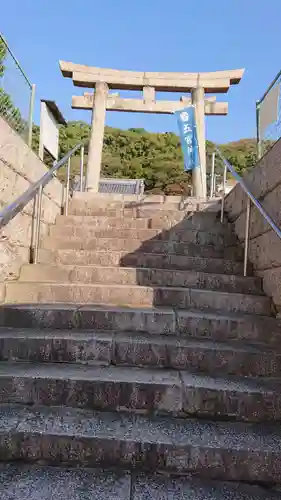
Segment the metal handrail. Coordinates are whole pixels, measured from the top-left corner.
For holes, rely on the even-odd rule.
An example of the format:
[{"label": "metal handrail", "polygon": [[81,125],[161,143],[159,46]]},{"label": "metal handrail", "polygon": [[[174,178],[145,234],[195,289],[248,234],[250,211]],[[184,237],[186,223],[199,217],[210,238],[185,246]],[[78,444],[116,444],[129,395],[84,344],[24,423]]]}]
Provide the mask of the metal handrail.
[{"label": "metal handrail", "polygon": [[27,125],[27,132],[28,130],[27,139],[27,144],[31,149],[32,143],[33,121],[34,106],[35,98],[35,92],[36,88],[35,84],[32,84],[13,52],[9,46],[5,38],[1,32],[0,34],[0,40],[4,45],[8,53],[14,62],[17,68],[20,72],[22,76],[25,80],[30,89],[30,94],[28,114]]},{"label": "metal handrail", "polygon": [[[264,152],[263,150],[262,152],[262,146],[260,124],[260,114],[261,106],[263,102],[273,88],[281,77],[281,69],[268,87],[261,98],[260,99],[256,101],[256,120],[257,142],[257,149],[258,159],[259,159],[263,156]],[[272,125],[275,122],[273,121]],[[280,135],[278,135],[279,139]]]},{"label": "metal handrail", "polygon": [[63,166],[67,163],[66,178],[65,186],[62,185],[63,190],[61,207],[66,216],[68,212],[69,189],[70,181],[70,161],[71,157],[77,150],[81,149],[80,170],[80,186],[82,186],[83,173],[84,167],[84,143],[79,143],[73,148],[60,160],[55,163],[52,168],[37,181],[33,184],[21,195],[17,199],[7,206],[0,210],[0,229],[4,227],[10,221],[33,199],[36,201],[33,212],[33,217],[36,221],[35,225],[33,220],[32,228],[31,243],[30,247],[31,251],[30,261],[36,263],[38,255],[38,250],[40,238],[40,222],[42,206],[42,199],[44,187],[53,179],[55,173]]},{"label": "metal handrail", "polygon": [[10,48],[7,42],[2,33],[0,33],[0,38],[4,44],[7,50],[14,61],[19,70],[29,86],[30,86],[30,90],[32,88],[32,84],[20,64],[18,60],[11,49]]},{"label": "metal handrail", "polygon": [[249,243],[249,225],[250,219],[251,201],[258,210],[279,238],[281,239],[281,230],[275,223],[265,210],[261,204],[250,191],[243,179],[236,171],[234,168],[223,155],[219,148],[215,146],[215,150],[223,162],[224,166],[223,185],[223,190],[221,208],[221,222],[223,222],[224,215],[225,195],[226,175],[228,170],[239,183],[243,190],[247,196],[246,220],[245,229],[244,259],[244,276],[248,275],[247,274],[248,253]]},{"label": "metal handrail", "polygon": [[277,82],[281,75],[281,70],[280,70],[272,82],[268,87],[267,89],[261,98],[257,102],[257,104],[261,104],[261,103],[265,98],[274,86],[276,82]]}]

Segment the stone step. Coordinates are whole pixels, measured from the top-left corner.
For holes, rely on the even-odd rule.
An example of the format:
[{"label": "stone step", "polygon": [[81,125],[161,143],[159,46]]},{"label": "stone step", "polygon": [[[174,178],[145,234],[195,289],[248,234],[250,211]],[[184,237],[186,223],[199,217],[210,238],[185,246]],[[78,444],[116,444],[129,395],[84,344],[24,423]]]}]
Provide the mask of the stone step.
[{"label": "stone step", "polygon": [[[178,214],[179,214],[179,210],[175,207],[167,206],[160,208],[150,207],[144,208],[143,206],[127,207],[122,206],[116,207],[111,207],[107,205],[101,206],[85,206],[85,204],[81,204],[80,206],[75,206],[71,203],[69,207],[69,215],[80,216],[103,216],[113,218],[119,218],[121,217],[133,219],[134,218],[150,218],[155,216],[159,214],[172,218]],[[196,206],[191,206],[189,210],[182,210],[181,212],[186,216],[196,211]],[[217,213],[217,209],[215,212]]]},{"label": "stone step", "polygon": [[0,465],[1,485],[1,500],[57,500],[65,497],[67,490],[67,500],[208,500],[280,500],[280,493],[271,489],[257,486],[238,483],[226,483],[189,477],[173,477],[169,475],[136,473],[127,471],[118,471],[94,469],[65,468],[59,467],[10,464]]},{"label": "stone step", "polygon": [[187,215],[196,212],[209,212],[218,214],[220,209],[220,200],[197,203],[197,201],[193,200],[189,203],[151,203],[131,202],[125,203],[104,201],[104,203],[99,200],[98,201],[88,200],[87,203],[83,200],[72,199],[72,200],[69,206],[69,215],[101,215],[114,216],[145,217],[149,217],[157,215],[168,215],[172,217],[174,214],[178,214],[181,212]]},{"label": "stone step", "polygon": [[128,253],[147,253],[184,255],[190,257],[222,258],[238,260],[243,258],[243,249],[239,247],[231,247],[227,248],[222,245],[204,245],[197,242],[183,242],[179,243],[171,241],[159,240],[155,239],[143,241],[136,239],[116,238],[86,237],[82,238],[76,237],[54,237],[48,236],[43,241],[43,248],[52,250],[63,249],[85,250],[106,251],[125,251]]},{"label": "stone step", "polygon": [[[171,219],[178,216],[179,212],[183,214],[183,217],[187,217],[195,212],[200,213],[204,213],[199,210],[198,211],[196,206],[191,206],[187,209],[179,210],[179,208],[163,206],[163,207],[146,207],[141,206],[137,207],[124,207],[115,208],[106,206],[94,207],[82,205],[81,207],[69,207],[69,215],[80,216],[103,216],[117,218],[123,217],[126,218],[153,218],[158,216],[167,217]],[[217,216],[219,213],[218,207],[209,207],[206,213],[213,213]]]},{"label": "stone step", "polygon": [[4,304],[0,310],[0,314],[1,326],[34,328],[75,329],[91,329],[118,331],[127,331],[146,332],[152,334],[168,334],[175,333],[176,325],[175,313],[172,309],[140,308],[130,308],[94,306],[89,306],[74,304],[20,304]]},{"label": "stone step", "polygon": [[18,282],[6,282],[6,303],[63,303],[86,304],[105,304],[121,306],[155,307],[174,307],[180,309],[194,308],[202,311],[212,309],[231,312],[241,312],[260,315],[271,315],[271,301],[267,296],[222,292],[190,288],[160,287],[150,287],[127,285],[85,284],[48,283],[44,282]]},{"label": "stone step", "polygon": [[211,422],[189,419],[172,419],[168,417],[150,417],[127,413],[96,412],[92,410],[77,409],[68,407],[27,407],[11,405],[0,405],[0,424],[1,428],[0,455],[2,461],[18,460],[44,463],[77,465],[91,467],[115,467],[133,469],[137,467],[151,472],[159,470],[169,472],[199,474],[201,478],[268,483],[281,483],[281,432],[279,424],[262,424]]},{"label": "stone step", "polygon": [[[186,228],[180,224],[166,229],[160,228],[146,228],[122,227],[110,227],[98,226],[91,224],[86,224],[81,222],[74,224],[58,224],[50,226],[50,235],[54,237],[82,237],[86,236],[91,238],[95,237],[108,238],[136,239],[143,241],[154,239],[159,240],[179,242],[193,242],[203,244],[223,244],[234,245],[238,242],[235,234],[230,230],[221,225],[210,224],[208,229],[202,230],[196,227]],[[134,219],[141,221],[144,219]]]},{"label": "stone step", "polygon": [[162,227],[151,226],[150,221],[153,219],[147,218],[133,218],[133,219],[121,217],[94,216],[74,215],[58,215],[56,219],[56,225],[62,227],[71,226],[75,226],[95,228],[102,228],[106,229],[110,228],[131,229],[136,229],[136,230],[153,228],[157,229]]},{"label": "stone step", "polygon": [[[191,257],[172,254],[167,254],[145,253],[137,252],[129,254],[125,251],[99,251],[64,249],[53,250],[39,249],[39,262],[44,263],[56,263],[66,265],[112,266],[139,267],[162,269],[189,270],[222,274],[243,275],[243,262],[239,262],[232,260],[198,257]],[[249,271],[251,271],[251,266],[249,265]]]},{"label": "stone step", "polygon": [[53,330],[43,331],[36,329],[17,329],[2,327],[0,331],[0,361],[18,361],[85,364],[93,366],[128,366],[188,370],[193,373],[221,376],[237,375],[249,377],[281,377],[281,354],[264,344],[248,344],[236,342],[216,342],[206,339],[195,339],[170,335],[153,335],[142,333],[121,333],[80,330]]},{"label": "stone step", "polygon": [[156,370],[132,367],[96,367],[58,363],[53,364],[47,363],[40,364],[30,363],[2,363],[0,365],[0,403],[19,403],[27,405],[64,406],[96,410],[109,410],[161,415],[170,414],[177,417],[191,416],[214,418],[224,418],[243,421],[253,421],[280,420],[281,414],[281,406],[280,379],[262,379],[229,377],[225,378],[202,375],[194,375],[186,371]]},{"label": "stone step", "polygon": [[65,266],[59,265],[37,264],[39,265],[25,265],[21,268],[20,277],[20,281],[41,282],[62,282],[90,284],[112,284],[150,286],[179,287],[188,287],[229,292],[245,293],[261,295],[261,279],[257,277],[248,277],[229,275],[205,273],[201,272],[143,268],[115,267],[72,266],[70,265]]},{"label": "stone step", "polygon": [[80,329],[104,331],[142,333],[165,335],[175,334],[182,337],[208,339],[216,341],[225,342],[230,340],[263,343],[274,346],[280,353],[281,339],[281,322],[273,317],[259,315],[224,313],[216,311],[176,310],[165,308],[132,308],[70,304],[40,304],[4,304],[0,309],[0,322],[2,326],[21,328],[58,329]]},{"label": "stone step", "polygon": [[72,210],[76,208],[90,208],[94,210],[101,208],[124,210],[125,209],[129,210],[136,209],[145,209],[157,211],[165,210],[171,210],[175,211],[180,209],[187,212],[197,207],[197,200],[194,198],[185,202],[179,199],[172,202],[168,202],[163,200],[149,200],[145,201],[134,198],[128,199],[113,199],[112,195],[106,199],[99,198],[91,196],[87,193],[83,193],[82,199],[78,199],[81,195],[74,191],[74,195],[71,200],[69,205],[69,209]]},{"label": "stone step", "polygon": [[139,207],[173,207],[176,209],[183,209],[192,206],[200,205],[201,208],[212,206],[216,206],[220,203],[220,198],[203,200],[205,199],[198,199],[194,196],[180,196],[152,195],[148,193],[145,193],[141,195],[131,194],[107,193],[100,193],[84,192],[74,191],[70,206],[79,205],[85,206],[89,205],[98,207],[102,206],[115,207],[121,206],[132,207],[134,206]]},{"label": "stone step", "polygon": [[219,247],[235,245],[237,241],[235,235],[228,233],[221,234],[204,231],[192,230],[181,230],[174,228],[168,230],[154,229],[142,229],[98,228],[89,226],[73,226],[67,225],[62,227],[58,225],[54,225],[50,227],[50,238],[61,239],[85,240],[89,241],[96,238],[107,239],[136,240],[141,244],[148,241],[155,241],[179,243],[191,243],[201,245],[215,245]]},{"label": "stone step", "polygon": [[175,226],[181,230],[193,229],[209,231],[211,227],[213,232],[217,232],[222,234],[230,230],[231,225],[226,222],[222,224],[215,213],[202,212],[198,213],[185,213],[179,212],[171,217],[157,214],[152,217],[140,218],[118,217],[94,216],[79,216],[71,215],[67,216],[61,215],[57,216],[56,223],[60,226],[87,226],[103,228],[142,229],[169,229]]}]

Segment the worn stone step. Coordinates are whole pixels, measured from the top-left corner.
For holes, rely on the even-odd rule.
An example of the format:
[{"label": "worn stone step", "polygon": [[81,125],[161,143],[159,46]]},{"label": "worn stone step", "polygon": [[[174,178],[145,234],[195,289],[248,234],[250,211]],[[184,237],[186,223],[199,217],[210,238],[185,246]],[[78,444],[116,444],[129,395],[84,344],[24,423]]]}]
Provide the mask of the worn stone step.
[{"label": "worn stone step", "polygon": [[219,247],[230,246],[236,244],[236,237],[232,234],[223,234],[194,230],[178,230],[174,228],[169,230],[153,229],[131,229],[111,228],[107,229],[99,228],[94,228],[87,226],[63,226],[55,225],[50,227],[50,239],[61,240],[68,239],[75,242],[79,240],[90,242],[95,239],[104,239],[133,240],[137,240],[139,247],[144,243],[152,241],[169,242],[182,244],[187,243],[191,243],[199,245],[215,245]]},{"label": "worn stone step", "polygon": [[218,214],[220,207],[220,200],[209,201],[205,202],[198,202],[194,199],[187,202],[167,203],[119,202],[109,202],[109,200],[104,202],[92,200],[83,200],[73,199],[69,206],[69,215],[101,215],[114,216],[145,217],[150,217],[158,214],[172,216],[180,212],[187,214],[197,212],[211,212]]},{"label": "worn stone step", "polygon": [[37,265],[25,265],[21,267],[20,278],[21,281],[40,282],[62,282],[90,284],[98,283],[111,284],[150,286],[179,287],[193,287],[193,288],[262,295],[261,283],[261,279],[257,277],[247,277],[231,275],[215,274],[200,272],[142,268],[116,267],[70,266],[39,264]]},{"label": "worn stone step", "polygon": [[50,237],[59,239],[70,238],[78,239],[109,238],[136,240],[143,242],[152,240],[169,241],[180,243],[193,243],[203,245],[232,246],[237,243],[236,237],[233,233],[227,232],[221,233],[209,231],[201,231],[194,229],[178,229],[177,226],[168,230],[155,229],[111,228],[101,228],[93,227],[89,225],[85,226],[76,226],[67,225],[63,226],[55,225],[50,227]]},{"label": "worn stone step", "polygon": [[61,329],[75,329],[122,332],[144,333],[166,335],[174,334],[188,338],[201,338],[224,342],[231,340],[263,343],[273,346],[280,352],[281,340],[281,321],[268,316],[232,313],[225,313],[216,311],[180,310],[175,310],[167,308],[132,308],[108,306],[69,304],[5,304],[0,308],[0,324],[4,326],[20,328]]},{"label": "worn stone step", "polygon": [[[69,207],[69,215],[82,216],[103,216],[113,218],[118,218],[122,217],[126,218],[142,218],[153,217],[158,214],[164,215],[172,218],[179,213],[178,209],[174,207],[166,206],[161,208],[157,207],[153,207],[145,208],[143,206],[127,207],[121,206],[117,207],[101,206],[86,206],[84,203],[79,206],[75,206],[71,203]],[[191,206],[189,210],[182,210],[182,213],[185,215],[190,213],[196,211],[196,205]],[[217,213],[217,209],[215,212]]]},{"label": "worn stone step", "polygon": [[57,363],[53,364],[17,363],[5,363],[0,363],[0,403],[19,403],[28,405],[61,406],[99,410],[130,411],[143,414],[170,414],[176,416],[197,416],[213,418],[223,418],[248,421],[280,420],[281,415],[281,406],[280,379],[228,378],[195,375],[185,371],[154,370],[134,367],[95,367]]},{"label": "worn stone step", "polygon": [[[64,249],[53,250],[39,249],[39,262],[44,263],[56,263],[64,265],[75,265],[108,266],[141,267],[163,269],[188,270],[224,274],[243,275],[243,262],[239,262],[232,260],[197,257],[193,257],[171,254],[153,254],[137,252],[129,254],[125,251],[99,251]],[[250,264],[247,269],[251,272]]]},{"label": "worn stone step", "polygon": [[0,320],[2,325],[14,327],[40,328],[71,329],[92,329],[116,331],[125,331],[147,332],[151,334],[168,334],[175,333],[176,325],[175,312],[171,309],[143,308],[130,308],[94,306],[87,306],[79,304],[40,304],[4,304],[0,309]]},{"label": "worn stone step", "polygon": [[160,210],[178,210],[181,203],[183,211],[187,207],[186,211],[190,208],[196,207],[196,200],[195,198],[185,201],[178,199],[171,202],[154,198],[149,200],[140,199],[136,196],[125,199],[117,198],[111,194],[110,196],[104,197],[94,195],[94,196],[86,192],[81,195],[80,193],[74,191],[74,195],[71,200],[69,206],[69,210],[71,211],[75,208],[90,208],[94,210],[100,208],[124,210],[125,209],[131,209],[138,208]]},{"label": "worn stone step", "polygon": [[[180,210],[179,207],[170,206],[146,207],[142,206],[128,207],[121,207],[115,208],[106,206],[94,207],[82,205],[79,207],[69,207],[69,215],[82,216],[103,216],[117,218],[123,217],[126,218],[153,218],[158,216],[167,217],[171,219],[178,216],[179,213],[182,213],[184,217],[187,217],[195,212],[202,213],[200,205],[193,204],[186,209]],[[205,212],[218,214],[219,210],[218,206],[210,206]]]},{"label": "worn stone step", "polygon": [[151,228],[150,222],[151,218],[135,218],[133,219],[121,217],[94,216],[74,215],[58,215],[56,219],[56,224],[61,227],[70,226],[74,226],[87,227],[89,226],[93,228],[104,228],[141,229],[146,229]]},{"label": "worn stone step", "polygon": [[211,375],[230,375],[279,377],[281,373],[281,364],[280,353],[274,351],[265,344],[250,345],[243,343],[238,344],[234,342],[217,342],[206,339],[195,339],[170,335],[162,336],[145,334],[121,333],[113,336],[111,361],[113,365],[146,366],[180,369],[188,370],[193,373],[203,373]]},{"label": "worn stone step", "polygon": [[281,497],[280,490],[277,491],[270,488],[264,488],[254,485],[226,482],[222,483],[217,481],[208,481],[188,476],[183,477],[162,475],[147,475],[144,474],[136,476],[132,484],[132,500],[147,500],[151,499],[164,500],[260,500],[280,500]]},{"label": "worn stone step", "polygon": [[[1,489],[1,500],[58,500],[62,498],[69,500],[141,500],[147,498],[144,496],[139,496],[141,486],[142,476],[132,478],[129,472],[115,471],[109,470],[66,468],[61,467],[35,466],[20,464],[0,465]],[[147,481],[146,488],[150,487],[152,492],[155,487],[154,483],[157,478],[153,479]],[[131,495],[131,488],[134,487],[135,491],[133,498]],[[252,490],[258,494],[261,489]],[[183,487],[188,492],[188,486],[183,485]],[[261,497],[256,500],[264,500],[263,495]],[[275,500],[274,495],[271,500]]]},{"label": "worn stone step", "polygon": [[84,206],[89,205],[100,207],[101,206],[117,206],[121,205],[128,206],[142,206],[146,207],[157,206],[185,207],[199,203],[205,207],[217,205],[219,199],[199,199],[194,196],[183,196],[181,195],[177,196],[173,195],[171,196],[160,194],[154,195],[156,194],[145,193],[137,195],[136,194],[114,193],[100,193],[84,192],[74,191],[70,206],[80,205]]},{"label": "worn stone step", "polygon": [[223,234],[227,231],[229,231],[231,226],[225,221],[222,225],[216,214],[207,212],[193,213],[188,213],[178,212],[171,217],[157,214],[152,217],[139,218],[119,217],[93,216],[80,216],[71,215],[67,216],[61,215],[57,216],[56,223],[60,226],[86,226],[102,228],[143,229],[169,229],[175,226],[181,230],[193,229],[209,231],[211,227],[213,232],[217,232]]},{"label": "worn stone step", "polygon": [[254,500],[280,500],[281,496],[280,489],[277,491],[268,487],[266,488],[253,485],[231,482],[208,481],[190,476],[183,477],[166,475],[149,475],[144,474],[136,476],[132,484],[132,500],[147,500],[151,499],[158,500]]},{"label": "worn stone step", "polygon": [[[177,210],[181,207],[182,210],[188,211],[191,206],[192,209],[198,205],[197,199],[194,197],[189,197],[184,199],[180,197],[167,198],[151,196],[145,196],[144,198],[134,195],[127,195],[121,197],[111,193],[106,196],[104,194],[103,196],[90,193],[83,193],[75,192],[70,203],[69,207],[72,211],[75,208],[94,208],[92,209],[100,208],[123,208],[145,208],[157,210]],[[201,205],[207,206],[211,204],[206,201],[201,203]],[[214,200],[210,200],[213,202],[214,206]]]},{"label": "worn stone step", "polygon": [[[41,326],[33,328],[22,328],[0,327],[0,361],[18,361],[64,363],[76,363],[87,364],[93,366],[108,366],[116,363],[119,349],[118,347],[119,343],[115,337],[119,335],[109,331],[105,332],[82,330],[43,330]],[[122,349],[123,344],[121,337],[120,342],[120,348]],[[128,336],[128,348],[131,343]],[[137,365],[132,358],[132,364]],[[120,365],[125,364],[120,361]],[[115,342],[116,344],[116,354],[115,351]]]},{"label": "worn stone step", "polygon": [[149,287],[129,285],[87,284],[79,284],[35,282],[6,282],[6,302],[19,303],[66,303],[91,304],[108,304],[120,306],[132,306],[147,307],[151,306],[162,307],[174,307],[178,309],[187,309],[192,308],[202,310],[216,309],[221,311],[238,312],[261,315],[271,315],[271,302],[268,296],[223,292],[207,290],[200,290],[193,288],[159,287]]},{"label": "worn stone step", "polygon": [[63,407],[27,407],[11,405],[0,405],[0,424],[1,428],[0,453],[2,461],[17,460],[56,464],[61,464],[108,467],[114,466],[152,471],[163,470],[170,472],[199,474],[203,478],[268,483],[281,482],[281,432],[279,424],[261,424],[214,422],[165,417],[150,417],[127,413],[113,413]]},{"label": "worn stone step", "polygon": [[167,475],[138,473],[134,472],[101,469],[73,468],[10,464],[0,465],[1,487],[1,500],[57,500],[64,497],[67,490],[67,500],[180,500],[280,500],[280,493],[271,489],[239,483],[230,483],[187,477],[178,477]]},{"label": "worn stone step", "polygon": [[205,245],[197,243],[179,243],[171,241],[152,240],[142,241],[135,239],[109,238],[56,238],[48,236],[43,241],[43,248],[52,250],[61,249],[108,251],[125,251],[128,253],[134,252],[139,253],[174,254],[192,257],[222,258],[238,260],[243,258],[243,250],[239,247],[227,247],[216,245]]},{"label": "worn stone step", "polygon": [[195,339],[170,335],[155,335],[131,332],[125,333],[78,330],[54,330],[42,331],[38,329],[17,329],[2,327],[0,331],[0,361],[20,361],[62,363],[71,363],[104,366],[129,366],[188,370],[193,373],[213,375],[225,375],[276,377],[281,376],[281,354],[264,344],[255,343],[250,345],[246,343],[212,341],[207,339]]}]

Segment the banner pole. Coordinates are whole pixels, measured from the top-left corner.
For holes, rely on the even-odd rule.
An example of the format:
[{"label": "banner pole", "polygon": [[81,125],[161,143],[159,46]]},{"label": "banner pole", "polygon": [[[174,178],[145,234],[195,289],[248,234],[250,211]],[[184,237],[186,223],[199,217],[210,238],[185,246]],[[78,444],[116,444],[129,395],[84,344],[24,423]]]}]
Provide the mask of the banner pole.
[{"label": "banner pole", "polygon": [[202,176],[202,171],[200,157],[200,150],[199,146],[197,125],[196,118],[196,108],[194,104],[174,112],[177,119],[180,135],[182,150],[184,158],[184,167],[186,171],[192,171],[192,180],[196,179],[196,184],[193,183],[193,191],[195,187],[195,195],[198,200],[203,198],[202,193],[204,189],[204,182]]},{"label": "banner pole", "polygon": [[192,99],[192,103],[194,107],[195,111],[195,119],[197,135],[199,156],[200,160],[200,167],[193,170],[193,182],[196,193],[196,199],[206,200],[206,156],[205,133],[205,95],[204,88],[198,85],[197,87],[193,88],[191,93]]}]

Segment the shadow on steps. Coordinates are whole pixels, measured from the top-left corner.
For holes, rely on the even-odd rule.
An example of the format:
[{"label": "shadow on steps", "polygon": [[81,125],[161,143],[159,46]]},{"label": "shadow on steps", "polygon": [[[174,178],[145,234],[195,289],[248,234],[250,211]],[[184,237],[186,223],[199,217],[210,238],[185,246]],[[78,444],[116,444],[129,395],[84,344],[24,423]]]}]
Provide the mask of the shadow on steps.
[{"label": "shadow on steps", "polygon": [[[244,279],[245,286],[243,288],[242,266],[243,252],[230,225],[226,221],[221,225],[219,214],[212,212],[179,212],[176,216],[164,214],[160,211],[148,219],[148,228],[153,229],[162,226],[158,233],[152,238],[143,242],[138,249],[123,256],[119,266],[136,268],[136,284],[140,286],[154,288],[153,306],[185,308],[197,307],[197,300],[192,297],[193,293],[197,294],[208,291],[235,292],[236,284],[240,293],[257,293],[257,286],[252,290]],[[220,296],[216,297],[212,293],[213,309],[219,309]],[[138,214],[144,217],[145,210],[141,207]],[[194,286],[195,290],[191,290]]]}]

